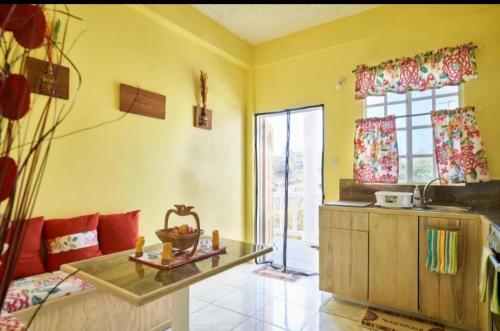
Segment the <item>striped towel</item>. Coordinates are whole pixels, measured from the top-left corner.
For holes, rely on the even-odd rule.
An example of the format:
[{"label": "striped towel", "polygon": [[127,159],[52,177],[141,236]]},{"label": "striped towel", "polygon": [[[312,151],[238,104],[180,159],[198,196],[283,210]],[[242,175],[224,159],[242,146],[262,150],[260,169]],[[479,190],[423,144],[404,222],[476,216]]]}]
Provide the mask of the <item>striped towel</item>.
[{"label": "striped towel", "polygon": [[493,251],[487,246],[483,246],[482,254],[481,258],[480,267],[480,274],[479,278],[480,284],[479,283],[480,302],[485,303],[487,299],[487,295],[490,279],[490,273],[488,272],[489,262],[489,256],[494,255]]},{"label": "striped towel", "polygon": [[447,274],[456,274],[458,268],[457,264],[458,246],[458,231],[431,229],[427,229],[427,260],[426,267],[432,272]]}]

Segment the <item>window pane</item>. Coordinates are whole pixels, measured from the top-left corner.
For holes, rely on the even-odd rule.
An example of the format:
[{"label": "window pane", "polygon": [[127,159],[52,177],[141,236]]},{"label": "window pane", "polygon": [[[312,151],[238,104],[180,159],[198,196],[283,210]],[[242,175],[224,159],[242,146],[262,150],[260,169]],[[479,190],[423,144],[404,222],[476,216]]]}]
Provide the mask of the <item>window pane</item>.
[{"label": "window pane", "polygon": [[407,153],[407,137],[406,130],[397,130],[397,135],[398,151],[399,155],[406,155]]},{"label": "window pane", "polygon": [[414,157],[413,160],[413,182],[426,182],[434,177],[433,172],[433,157]]},{"label": "window pane", "polygon": [[449,94],[454,93],[458,93],[459,87],[460,86],[445,86],[438,89],[436,89],[436,95]]},{"label": "window pane", "polygon": [[453,109],[458,108],[459,100],[458,95],[454,96],[452,96],[446,97],[436,98],[436,108],[437,110],[444,109]]},{"label": "window pane", "polygon": [[411,97],[413,98],[428,97],[432,95],[432,90],[428,90],[424,91],[412,91],[411,93]]},{"label": "window pane", "polygon": [[393,93],[387,93],[387,100],[388,102],[405,101],[406,99],[406,95],[405,93],[401,94]]},{"label": "window pane", "polygon": [[420,129],[412,129],[412,154],[433,154],[433,137],[431,128],[424,128]]},{"label": "window pane", "polygon": [[423,116],[418,116],[412,117],[412,126],[418,126],[431,125],[431,122],[430,115],[421,115]]},{"label": "window pane", "polygon": [[[426,100],[421,100],[412,102],[412,114],[418,114],[429,113],[432,109],[432,99],[424,99]],[[412,117],[412,126],[431,125],[430,117],[431,116],[428,115],[424,116],[416,116]]]},{"label": "window pane", "polygon": [[[401,116],[406,114],[406,104],[404,103],[399,104],[388,105],[387,108],[387,115],[390,115]],[[407,127],[406,126],[406,118],[397,118],[396,121],[396,126],[398,129]]]},{"label": "window pane", "polygon": [[378,106],[380,107],[367,107],[366,110],[366,116],[367,118],[374,117],[384,117],[384,107],[382,106]]},{"label": "window pane", "polygon": [[407,174],[408,176],[407,162],[407,158],[405,157],[400,157],[399,160],[399,175],[398,182],[401,183],[405,183],[408,181]]},{"label": "window pane", "polygon": [[384,96],[369,96],[367,97],[366,98],[366,105],[369,105],[380,104],[384,103]]}]

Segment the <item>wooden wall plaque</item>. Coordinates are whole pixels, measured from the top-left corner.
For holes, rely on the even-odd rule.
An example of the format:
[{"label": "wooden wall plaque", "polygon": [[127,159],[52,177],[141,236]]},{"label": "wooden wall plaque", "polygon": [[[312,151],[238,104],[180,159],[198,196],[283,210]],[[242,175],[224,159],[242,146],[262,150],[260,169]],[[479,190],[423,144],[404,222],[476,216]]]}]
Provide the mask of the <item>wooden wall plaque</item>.
[{"label": "wooden wall plaque", "polygon": [[[26,58],[27,77],[30,84],[31,91],[38,94],[47,95],[52,95],[51,90],[43,89],[44,85],[42,83],[42,75],[47,74],[49,62],[30,57]],[[53,64],[52,64],[55,88],[53,96],[59,98],[69,100],[69,69],[70,68]]]},{"label": "wooden wall plaque", "polygon": [[130,85],[120,84],[120,111],[132,113],[140,115],[162,119],[165,119],[165,105],[166,97],[163,95],[129,86]]},{"label": "wooden wall plaque", "polygon": [[194,126],[198,128],[206,129],[207,130],[211,130],[212,128],[212,110],[206,109],[207,121],[207,125],[200,125],[199,123],[199,119],[201,112],[201,107],[197,106],[194,106]]}]

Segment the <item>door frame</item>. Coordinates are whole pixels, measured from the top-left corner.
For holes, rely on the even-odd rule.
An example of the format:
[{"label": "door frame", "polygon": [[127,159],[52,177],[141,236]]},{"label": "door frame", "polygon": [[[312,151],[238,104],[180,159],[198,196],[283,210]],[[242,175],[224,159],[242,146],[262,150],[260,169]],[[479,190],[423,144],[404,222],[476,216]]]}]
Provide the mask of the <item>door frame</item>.
[{"label": "door frame", "polygon": [[258,180],[259,182],[258,168],[259,160],[257,152],[257,132],[258,128],[257,125],[259,116],[271,115],[276,114],[286,113],[291,112],[289,113],[304,111],[311,108],[321,108],[322,122],[322,138],[321,173],[321,183],[322,199],[321,203],[323,204],[325,199],[324,176],[324,169],[325,139],[325,108],[324,104],[318,104],[316,105],[306,106],[282,110],[281,111],[267,112],[258,113],[254,114],[254,128],[253,132],[254,146],[254,171],[255,179],[254,184],[255,188],[254,199],[254,243],[257,244],[257,234],[258,212]]}]

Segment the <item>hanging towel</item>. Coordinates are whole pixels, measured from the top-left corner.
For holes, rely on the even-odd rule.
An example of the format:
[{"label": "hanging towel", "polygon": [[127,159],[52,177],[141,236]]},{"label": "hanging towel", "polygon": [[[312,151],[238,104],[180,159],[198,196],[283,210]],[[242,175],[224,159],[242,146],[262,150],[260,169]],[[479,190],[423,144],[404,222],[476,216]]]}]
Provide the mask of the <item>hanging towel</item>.
[{"label": "hanging towel", "polygon": [[494,272],[493,275],[493,285],[491,301],[490,306],[490,311],[495,314],[500,314],[500,308],[498,288],[498,272]]},{"label": "hanging towel", "polygon": [[489,256],[490,256],[494,255],[493,251],[488,247],[484,246],[482,252],[480,268],[479,284],[480,300],[483,303],[485,303],[487,298],[487,293],[489,281],[488,267],[489,263]]},{"label": "hanging towel", "polygon": [[433,229],[427,229],[427,260],[426,267],[432,272],[447,274],[456,274],[458,267],[458,231]]}]

